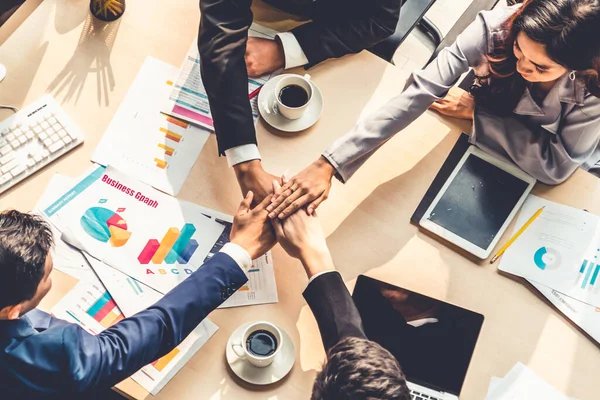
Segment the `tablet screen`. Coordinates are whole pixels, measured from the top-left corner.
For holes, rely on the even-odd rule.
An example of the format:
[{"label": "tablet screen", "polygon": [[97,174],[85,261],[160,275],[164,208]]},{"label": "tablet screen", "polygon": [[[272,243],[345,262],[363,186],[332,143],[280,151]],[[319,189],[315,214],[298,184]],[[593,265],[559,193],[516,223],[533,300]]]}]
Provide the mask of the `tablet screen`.
[{"label": "tablet screen", "polygon": [[494,239],[528,187],[528,183],[472,154],[467,158],[454,178],[432,211],[428,219],[438,225],[483,249],[487,249]]}]

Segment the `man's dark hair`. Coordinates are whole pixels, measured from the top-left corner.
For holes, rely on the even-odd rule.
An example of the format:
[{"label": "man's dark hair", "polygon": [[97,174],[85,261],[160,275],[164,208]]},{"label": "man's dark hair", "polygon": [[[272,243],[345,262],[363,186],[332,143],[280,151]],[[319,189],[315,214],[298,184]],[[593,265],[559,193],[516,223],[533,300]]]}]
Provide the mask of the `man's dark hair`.
[{"label": "man's dark hair", "polygon": [[375,342],[365,339],[353,337],[349,337],[342,340],[330,349],[327,361],[322,370],[317,376],[313,387],[312,400],[411,400],[405,377],[397,360],[390,352]]},{"label": "man's dark hair", "polygon": [[9,306],[16,305],[33,298],[45,273],[45,264],[47,256],[53,244],[53,235],[48,225],[40,216],[22,213],[15,210],[11,210],[0,213],[0,277],[0,309]]}]

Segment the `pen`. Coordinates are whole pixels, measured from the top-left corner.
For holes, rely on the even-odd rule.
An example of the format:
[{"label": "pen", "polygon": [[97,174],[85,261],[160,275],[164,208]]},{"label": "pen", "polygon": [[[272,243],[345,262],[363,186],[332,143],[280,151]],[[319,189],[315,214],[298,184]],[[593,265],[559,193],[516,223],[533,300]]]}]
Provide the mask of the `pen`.
[{"label": "pen", "polygon": [[545,206],[539,209],[512,237],[500,250],[490,261],[490,264],[493,264],[509,247],[513,243],[530,225],[541,213]]},{"label": "pen", "polygon": [[257,96],[264,85],[262,85],[260,86],[249,94],[249,99],[252,99]]}]

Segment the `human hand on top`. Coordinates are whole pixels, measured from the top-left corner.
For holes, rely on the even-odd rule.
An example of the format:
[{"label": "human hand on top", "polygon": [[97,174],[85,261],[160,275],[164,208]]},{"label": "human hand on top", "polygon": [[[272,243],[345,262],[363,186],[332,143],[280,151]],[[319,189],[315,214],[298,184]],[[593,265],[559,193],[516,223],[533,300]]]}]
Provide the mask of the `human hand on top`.
[{"label": "human hand on top", "polygon": [[322,155],[321,157],[295,176],[281,188],[281,194],[274,194],[272,204],[267,207],[271,219],[277,218],[284,219],[291,215],[301,208],[307,206],[307,214],[312,215],[317,208],[323,201],[327,199],[331,186],[331,181],[336,172],[334,168]]}]

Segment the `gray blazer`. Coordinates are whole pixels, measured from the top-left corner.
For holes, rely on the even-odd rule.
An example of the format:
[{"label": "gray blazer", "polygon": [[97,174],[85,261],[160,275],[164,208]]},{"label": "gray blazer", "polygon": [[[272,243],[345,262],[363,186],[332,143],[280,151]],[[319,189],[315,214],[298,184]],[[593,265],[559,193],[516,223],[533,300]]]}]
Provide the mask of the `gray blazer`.
[{"label": "gray blazer", "polygon": [[[538,104],[527,89],[510,117],[497,117],[476,106],[471,142],[491,154],[512,162],[540,181],[549,184],[557,184],[567,179],[580,166],[586,170],[600,169],[600,99],[588,93],[583,82],[579,80],[571,81],[566,74],[558,81],[545,98],[542,104]],[[437,99],[442,99],[465,71],[472,67],[478,76],[487,76],[488,67],[485,55],[490,53],[494,35],[506,35],[501,24],[520,6],[512,6],[481,12],[473,23],[459,36],[454,44],[442,50],[434,61],[424,69],[413,74],[414,82],[401,94],[393,99],[379,110],[362,120],[348,133],[334,142],[330,148],[323,154],[337,170],[339,179],[345,182],[379,147],[423,113]]]}]

